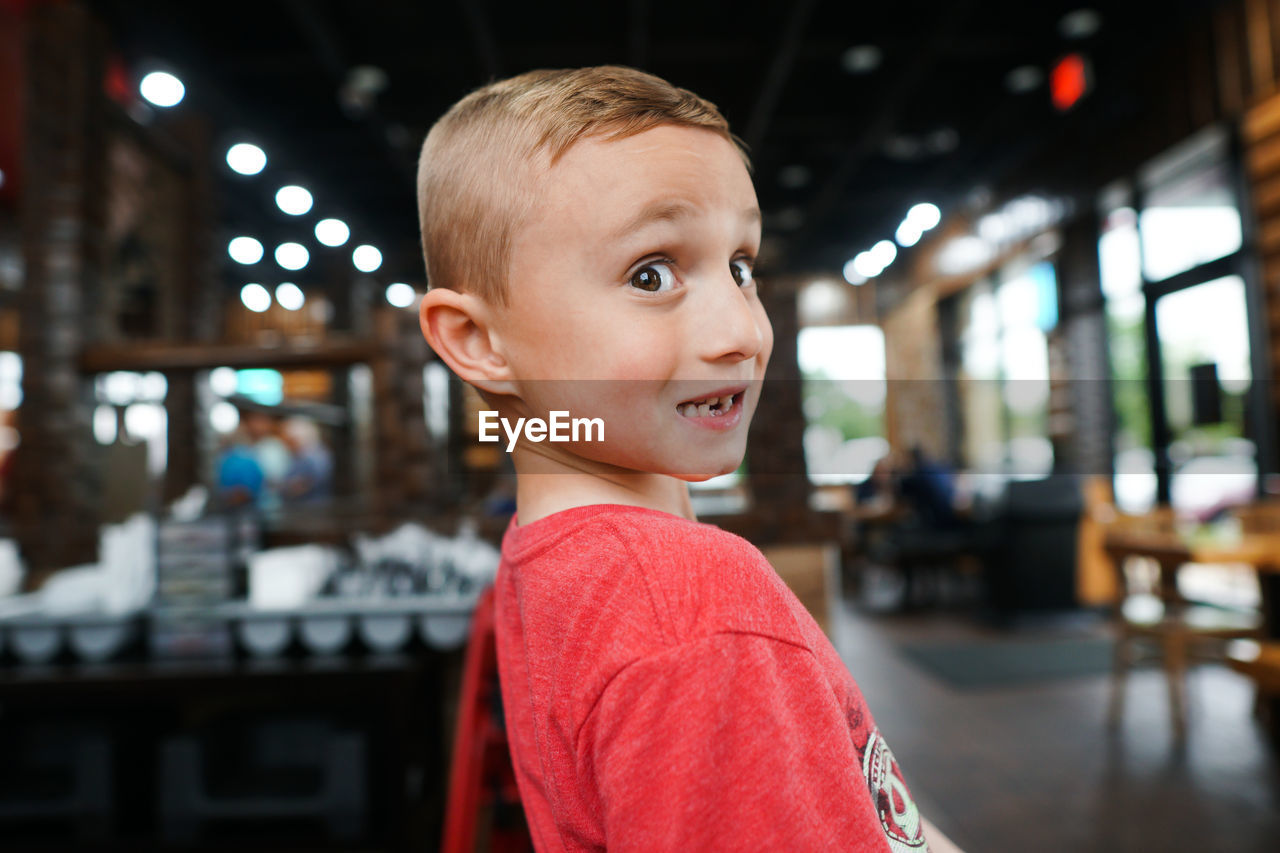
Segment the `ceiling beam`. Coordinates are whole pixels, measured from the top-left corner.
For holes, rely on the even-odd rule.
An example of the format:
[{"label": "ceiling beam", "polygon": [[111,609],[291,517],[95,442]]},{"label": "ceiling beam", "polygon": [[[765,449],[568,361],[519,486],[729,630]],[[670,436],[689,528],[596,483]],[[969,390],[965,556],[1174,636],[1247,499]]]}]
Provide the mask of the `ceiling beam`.
[{"label": "ceiling beam", "polygon": [[[340,34],[325,16],[319,4],[302,0],[283,0],[304,40],[323,69],[329,76],[335,88],[344,85],[351,66]],[[416,161],[392,142],[392,125],[379,111],[376,104],[372,104],[359,122],[376,137],[376,147],[384,152],[397,172],[411,181],[416,178]]]},{"label": "ceiling beam", "polygon": [[636,68],[644,68],[648,61],[649,36],[648,32],[649,0],[629,0],[628,54],[631,65]]},{"label": "ceiling beam", "polygon": [[[896,130],[898,121],[921,87],[934,71],[939,58],[935,47],[941,34],[959,31],[959,26],[972,6],[971,2],[950,4],[936,20],[932,33],[922,39],[923,46],[914,60],[886,89],[877,115],[865,125],[863,130],[848,148],[835,169],[827,178],[804,212],[804,226],[806,234],[817,235],[846,192],[846,186],[872,156],[881,150],[886,139]],[[799,251],[812,251],[811,241],[801,238],[788,247],[788,254]]]},{"label": "ceiling beam", "polygon": [[483,0],[459,0],[460,6],[471,34],[486,82],[494,81],[502,77],[502,66],[499,51],[483,6]]},{"label": "ceiling beam", "polygon": [[798,0],[792,8],[784,34],[774,55],[748,122],[744,139],[753,155],[759,151],[794,63],[797,52],[817,0]]}]

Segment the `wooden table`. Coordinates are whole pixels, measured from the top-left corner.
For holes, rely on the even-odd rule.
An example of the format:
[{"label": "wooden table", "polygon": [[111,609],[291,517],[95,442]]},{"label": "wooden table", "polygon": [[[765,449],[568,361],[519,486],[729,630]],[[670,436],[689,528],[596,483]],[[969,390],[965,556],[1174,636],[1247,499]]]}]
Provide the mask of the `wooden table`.
[{"label": "wooden table", "polygon": [[[1139,521],[1113,526],[1104,537],[1104,547],[1119,568],[1128,557],[1142,557],[1154,560],[1159,567],[1159,595],[1167,603],[1182,602],[1176,581],[1178,568],[1188,563],[1209,564],[1248,564],[1258,573],[1264,636],[1272,640],[1280,639],[1280,530],[1242,533],[1238,536],[1216,540],[1181,537],[1170,525],[1153,525],[1144,528]],[[1280,700],[1273,699],[1270,717],[1273,734],[1280,743]]]},{"label": "wooden table", "polygon": [[1247,564],[1258,572],[1263,595],[1263,609],[1269,636],[1280,637],[1280,615],[1274,610],[1276,586],[1280,579],[1280,532],[1244,533],[1229,539],[1216,540],[1183,538],[1172,530],[1141,529],[1119,526],[1108,531],[1104,538],[1104,549],[1120,565],[1128,557],[1144,557],[1154,560],[1161,569],[1161,588],[1167,600],[1177,600],[1176,571],[1181,565],[1189,563],[1210,564]]}]

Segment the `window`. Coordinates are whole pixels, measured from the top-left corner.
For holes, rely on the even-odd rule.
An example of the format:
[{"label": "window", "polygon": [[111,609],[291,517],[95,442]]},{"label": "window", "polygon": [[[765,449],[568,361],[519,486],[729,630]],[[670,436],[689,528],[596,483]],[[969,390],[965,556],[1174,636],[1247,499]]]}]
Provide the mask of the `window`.
[{"label": "window", "polygon": [[960,390],[965,464],[975,472],[1007,474],[1016,478],[1037,478],[1052,472],[1054,455],[1048,435],[1049,363],[1047,334],[1057,323],[1057,282],[1052,263],[1020,261],[1002,268],[993,279],[976,283],[961,298],[959,309]]},{"label": "window", "polygon": [[798,336],[798,357],[802,378],[802,403],[805,417],[804,450],[809,479],[816,485],[834,485],[863,482],[869,475],[876,462],[888,452],[888,444],[884,437],[884,419],[886,386],[884,334],[880,328],[870,325],[816,326],[802,329]]},{"label": "window", "polygon": [[1098,249],[1107,320],[1115,418],[1115,493],[1118,506],[1127,511],[1143,511],[1162,498],[1181,510],[1205,514],[1225,504],[1250,500],[1256,488],[1257,462],[1245,411],[1252,406],[1266,407],[1252,381],[1247,285],[1243,275],[1242,224],[1234,178],[1236,166],[1225,130],[1212,127],[1153,159],[1133,176],[1105,189],[1100,198],[1102,225]]}]

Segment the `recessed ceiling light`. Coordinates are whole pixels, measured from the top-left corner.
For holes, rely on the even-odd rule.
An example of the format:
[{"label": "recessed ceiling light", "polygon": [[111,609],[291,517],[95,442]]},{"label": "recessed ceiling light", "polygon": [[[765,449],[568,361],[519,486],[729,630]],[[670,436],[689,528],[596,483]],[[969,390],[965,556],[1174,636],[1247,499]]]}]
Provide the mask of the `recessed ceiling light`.
[{"label": "recessed ceiling light", "polygon": [[142,97],[155,106],[166,108],[175,106],[183,100],[185,93],[185,88],[181,80],[171,73],[160,71],[153,71],[142,78],[139,85],[139,90]]},{"label": "recessed ceiling light", "polygon": [[881,65],[883,58],[883,53],[880,48],[873,45],[858,45],[848,49],[841,55],[841,64],[845,71],[852,74],[864,74],[872,72]]},{"label": "recessed ceiling light", "polygon": [[793,206],[789,206],[777,212],[774,219],[774,225],[781,230],[793,231],[801,227],[804,221],[804,216],[803,212],[800,208]]},{"label": "recessed ceiling light", "polygon": [[255,264],[262,259],[264,252],[261,242],[254,238],[247,236],[239,236],[232,239],[228,245],[228,253],[231,258],[239,263],[247,265]]},{"label": "recessed ceiling light", "polygon": [[275,258],[278,265],[287,270],[299,270],[305,267],[309,261],[309,252],[303,245],[295,242],[287,242],[279,245],[275,250]]},{"label": "recessed ceiling light", "polygon": [[1101,25],[1101,16],[1095,10],[1087,8],[1081,8],[1068,13],[1061,18],[1058,24],[1059,31],[1063,37],[1070,39],[1084,39],[1096,33]]},{"label": "recessed ceiling light", "polygon": [[927,202],[923,202],[915,205],[907,212],[906,220],[923,230],[930,230],[941,222],[941,213],[939,208],[934,204]]},{"label": "recessed ceiling light", "polygon": [[284,212],[291,215],[301,215],[306,213],[312,208],[313,200],[311,193],[303,187],[295,185],[289,185],[280,188],[277,192],[275,197],[278,207]]},{"label": "recessed ceiling light", "polygon": [[1005,77],[1004,83],[1007,90],[1016,94],[1021,94],[1032,91],[1041,85],[1045,74],[1037,67],[1030,64],[1013,68]]},{"label": "recessed ceiling light", "polygon": [[403,308],[411,306],[416,297],[416,293],[413,287],[404,282],[396,282],[387,286],[385,293],[385,297],[389,303],[395,307]]},{"label": "recessed ceiling light", "polygon": [[256,313],[262,313],[269,309],[271,302],[271,296],[268,290],[259,283],[248,283],[241,290],[241,300],[245,307]]},{"label": "recessed ceiling light", "polygon": [[382,265],[382,254],[377,248],[371,245],[361,245],[354,250],[352,255],[353,263],[360,272],[370,273],[375,271]]},{"label": "recessed ceiling light", "polygon": [[958,146],[959,140],[958,132],[954,128],[948,127],[943,127],[929,133],[925,141],[926,148],[933,154],[941,154],[950,152]]},{"label": "recessed ceiling light", "polygon": [[868,277],[858,272],[856,261],[852,259],[845,263],[842,272],[846,281],[855,286],[861,285],[867,283]]},{"label": "recessed ceiling light", "polygon": [[785,167],[778,172],[778,183],[783,187],[789,189],[797,189],[805,186],[811,181],[811,172],[806,166],[799,164],[794,164]]},{"label": "recessed ceiling light", "polygon": [[328,218],[318,222],[315,227],[315,235],[317,240],[324,245],[334,247],[343,246],[350,237],[350,230],[346,223],[341,220],[333,218]]},{"label": "recessed ceiling light", "polygon": [[276,287],[275,296],[276,300],[285,310],[292,311],[300,310],[305,303],[305,294],[297,285],[291,282],[283,282]]},{"label": "recessed ceiling light", "polygon": [[260,173],[266,165],[267,159],[264,151],[259,146],[248,143],[237,143],[229,148],[226,155],[226,160],[229,166],[236,172],[243,175],[254,175]]}]

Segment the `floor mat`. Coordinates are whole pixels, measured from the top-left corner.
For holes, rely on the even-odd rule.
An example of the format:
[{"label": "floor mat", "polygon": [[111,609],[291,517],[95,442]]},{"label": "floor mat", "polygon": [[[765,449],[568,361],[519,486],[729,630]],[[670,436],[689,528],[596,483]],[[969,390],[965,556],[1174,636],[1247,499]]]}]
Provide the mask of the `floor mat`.
[{"label": "floor mat", "polygon": [[959,689],[977,689],[1027,684],[1051,679],[1108,674],[1112,668],[1114,642],[1100,637],[1042,640],[999,640],[976,643],[924,643],[902,644],[898,648],[911,661],[926,672]]}]

